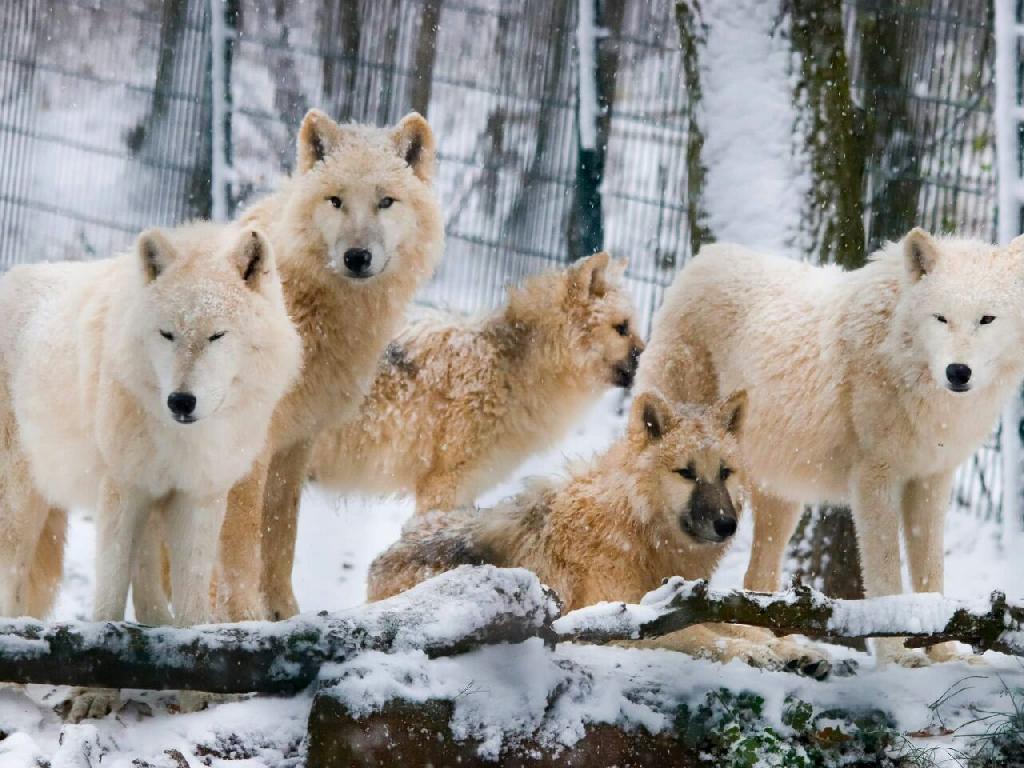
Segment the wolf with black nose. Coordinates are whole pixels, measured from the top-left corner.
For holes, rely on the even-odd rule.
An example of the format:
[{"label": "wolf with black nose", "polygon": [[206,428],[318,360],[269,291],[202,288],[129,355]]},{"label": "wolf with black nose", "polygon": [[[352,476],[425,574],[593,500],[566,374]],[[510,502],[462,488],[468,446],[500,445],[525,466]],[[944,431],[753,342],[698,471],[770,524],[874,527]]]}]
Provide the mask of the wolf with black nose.
[{"label": "wolf with black nose", "polygon": [[741,469],[737,438],[742,425],[747,395],[741,391],[710,406],[672,406],[656,392],[646,391],[634,398],[625,434],[604,454],[576,469],[568,481],[538,481],[517,497],[489,511],[467,506],[447,513],[423,514],[407,525],[400,540],[372,563],[369,576],[369,599],[380,599],[401,591],[431,576],[462,564],[491,563],[502,567],[529,567],[560,596],[567,610],[607,600],[636,602],[668,576],[679,575],[692,579],[709,578],[735,532],[741,500]]}]

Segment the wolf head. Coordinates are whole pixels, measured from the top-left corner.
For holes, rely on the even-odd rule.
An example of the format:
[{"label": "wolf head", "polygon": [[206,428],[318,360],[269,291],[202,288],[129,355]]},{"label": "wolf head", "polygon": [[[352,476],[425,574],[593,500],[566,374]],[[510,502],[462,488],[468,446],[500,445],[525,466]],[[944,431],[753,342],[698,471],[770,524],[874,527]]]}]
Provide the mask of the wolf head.
[{"label": "wolf head", "polygon": [[951,392],[962,394],[985,387],[1008,372],[1024,354],[1024,314],[1022,310],[1024,270],[1024,239],[1003,250],[977,241],[935,237],[916,227],[901,242],[905,273],[903,290],[899,307],[905,340],[912,347],[915,358],[925,365],[936,385]]},{"label": "wolf head", "polygon": [[[439,255],[443,236],[439,224],[442,220],[431,186],[434,169],[435,141],[428,123],[418,113],[410,113],[394,127],[383,129],[350,124],[340,125],[318,110],[309,110],[301,125],[297,141],[297,168],[292,180],[289,213],[294,228],[309,247],[302,251],[314,254],[331,273],[350,281],[367,281],[390,271],[414,270],[419,278],[430,274]],[[411,258],[409,254],[422,252],[426,246],[428,264]]]},{"label": "wolf head", "polygon": [[127,378],[146,408],[168,421],[185,426],[237,407],[272,408],[297,374],[301,361],[301,342],[286,312],[271,245],[259,230],[202,224],[174,230],[149,230],[140,235],[136,244],[139,289],[136,301],[130,305],[124,327],[136,370]]},{"label": "wolf head", "polygon": [[652,391],[644,391],[635,398],[630,412],[627,437],[635,466],[635,490],[641,498],[651,524],[661,523],[684,541],[706,544],[721,544],[736,533],[740,498],[740,458],[737,438],[743,422],[747,397],[742,390],[708,407],[688,405],[674,408],[660,395]]},{"label": "wolf head", "polygon": [[600,252],[581,260],[565,270],[533,277],[511,294],[509,312],[514,321],[520,320],[538,329],[543,339],[537,350],[562,370],[569,370],[581,383],[601,387],[610,385],[627,388],[632,385],[644,344],[637,332],[632,301],[618,281],[627,266],[625,260],[612,261],[607,253]]}]

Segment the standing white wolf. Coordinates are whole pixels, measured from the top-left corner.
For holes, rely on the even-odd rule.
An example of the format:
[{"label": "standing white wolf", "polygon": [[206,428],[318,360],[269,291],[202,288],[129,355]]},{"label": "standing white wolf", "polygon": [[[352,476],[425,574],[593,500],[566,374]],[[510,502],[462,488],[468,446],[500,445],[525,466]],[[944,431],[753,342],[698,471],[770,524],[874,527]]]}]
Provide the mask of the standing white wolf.
[{"label": "standing white wolf", "polygon": [[287,314],[270,244],[259,231],[201,223],[174,230],[150,230],[139,236],[134,252],[106,261],[19,266],[0,279],[0,479],[0,615],[45,614],[61,570],[61,550],[42,538],[63,535],[63,510],[74,505],[97,508],[96,620],[122,619],[136,545],[149,514],[159,514],[169,539],[175,618],[180,625],[208,619],[210,583],[228,491],[247,471],[264,444],[273,409],[299,372],[302,344]]},{"label": "standing white wolf", "polygon": [[[901,593],[900,530],[903,526],[913,591],[943,591],[943,524],[955,470],[991,432],[1002,405],[1024,374],[1024,239],[1018,238],[1005,251],[977,241],[934,237],[918,228],[873,256],[867,267],[851,272],[818,267],[725,244],[708,246],[677,277],[655,319],[654,331],[638,372],[638,390],[655,387],[679,401],[711,402],[720,394],[743,388],[749,393],[749,408],[741,445],[753,489],[755,536],[745,587],[764,591],[778,589],[784,552],[805,503],[832,502],[852,504],[867,595],[871,596]],[[912,664],[926,661],[894,640],[877,642],[878,657]],[[937,646],[928,653],[935,659],[947,658],[951,649]]]}]

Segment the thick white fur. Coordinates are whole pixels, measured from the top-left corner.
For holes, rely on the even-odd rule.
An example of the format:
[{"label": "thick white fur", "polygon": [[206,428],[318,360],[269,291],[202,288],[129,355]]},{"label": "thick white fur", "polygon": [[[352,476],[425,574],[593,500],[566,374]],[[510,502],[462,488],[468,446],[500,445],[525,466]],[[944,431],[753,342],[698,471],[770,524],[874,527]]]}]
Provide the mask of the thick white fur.
[{"label": "thick white fur", "polygon": [[[743,388],[749,393],[749,411],[740,444],[753,488],[755,543],[744,586],[754,590],[778,589],[783,555],[804,503],[831,502],[852,504],[868,596],[901,593],[900,528],[904,529],[913,590],[943,591],[943,522],[955,470],[991,432],[1003,402],[1015,390],[1024,370],[1024,260],[1018,240],[1005,250],[972,240],[936,238],[916,229],[898,244],[890,244],[863,268],[849,273],[833,267],[821,268],[727,244],[707,246],[678,276],[655,319],[653,336],[639,367],[637,390],[657,387],[677,400],[710,402],[719,394]],[[973,371],[968,392],[954,392],[947,386],[946,367],[954,362],[969,365]],[[914,662],[898,640],[879,645],[880,656]]]},{"label": "thick white fur", "polygon": [[[97,508],[97,571],[94,619],[122,619],[137,541],[150,514],[159,514],[168,533],[176,621],[180,624],[200,623],[209,617],[209,587],[228,490],[244,475],[263,446],[273,409],[297,375],[301,360],[301,343],[288,317],[269,242],[256,231],[200,223],[174,230],[144,232],[134,251],[109,260],[16,267],[0,283],[0,431],[0,564],[0,615],[45,614],[50,605],[30,602],[33,569],[53,570],[53,564],[36,561],[44,551],[55,556],[39,537],[60,511],[74,505]],[[173,419],[166,400],[173,391],[190,391],[197,397],[196,422],[182,425]]]}]

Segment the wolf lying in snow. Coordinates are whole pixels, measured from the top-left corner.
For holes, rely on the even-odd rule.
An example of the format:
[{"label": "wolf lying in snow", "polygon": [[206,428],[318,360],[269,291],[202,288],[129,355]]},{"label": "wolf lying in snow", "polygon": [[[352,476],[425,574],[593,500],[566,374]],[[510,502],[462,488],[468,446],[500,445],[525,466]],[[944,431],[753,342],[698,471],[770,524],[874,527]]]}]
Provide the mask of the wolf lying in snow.
[{"label": "wolf lying in snow", "polygon": [[274,407],[294,380],[301,363],[301,343],[286,311],[271,246],[258,230],[199,223],[172,230],[150,230],[139,236],[134,252],[104,261],[14,267],[0,282],[0,443],[0,615],[46,614],[61,572],[62,549],[46,537],[63,538],[64,510],[73,505],[96,508],[97,536],[95,620],[122,619],[137,540],[150,515],[159,515],[168,534],[175,621],[183,626],[209,620],[209,590],[228,491],[246,473],[264,443]]},{"label": "wolf lying in snow", "polygon": [[[401,326],[404,312],[417,287],[432,274],[443,247],[443,219],[431,186],[434,164],[434,138],[426,121],[414,112],[390,129],[338,124],[313,109],[305,116],[298,134],[296,171],[279,190],[242,214],[243,225],[263,228],[275,250],[288,310],[301,336],[304,355],[300,377],[276,409],[265,449],[246,477],[232,489],[222,535],[218,582],[225,615],[231,620],[291,616],[297,611],[291,585],[298,506],[313,444],[321,431],[355,416],[386,346]],[[158,566],[140,571],[151,583],[136,585],[149,599],[135,605],[140,619],[161,618],[161,609],[152,596],[162,594]]]},{"label": "wolf lying in snow", "polygon": [[533,452],[562,435],[581,411],[609,386],[630,387],[643,344],[634,328],[632,305],[616,278],[626,264],[611,264],[607,253],[598,253],[564,270],[531,277],[522,288],[511,290],[507,306],[476,322],[424,320],[410,326],[389,346],[358,419],[320,437],[311,466],[316,480],[333,487],[381,493],[415,492],[419,511],[468,505]]},{"label": "wolf lying in snow", "polygon": [[[634,399],[626,433],[604,454],[575,472],[567,482],[535,481],[527,491],[493,509],[463,508],[413,517],[398,542],[375,559],[368,573],[368,599],[381,600],[458,565],[491,563],[500,567],[527,567],[556,592],[568,611],[604,600],[636,602],[670,575],[682,575],[689,579],[709,578],[735,533],[740,506],[740,468],[736,436],[743,426],[746,396],[741,392],[711,406],[673,406],[651,391]],[[661,645],[720,659],[740,657],[768,667],[809,660],[809,651],[789,641],[751,643],[730,630],[698,626],[662,639]],[[809,661],[815,673],[828,665],[821,657]]]},{"label": "wolf lying in snow", "polygon": [[[899,529],[903,526],[913,591],[943,591],[943,524],[955,469],[989,436],[1002,405],[1024,374],[1024,237],[1003,250],[977,241],[934,237],[916,228],[899,243],[886,246],[864,268],[851,272],[813,266],[724,244],[708,246],[678,275],[655,319],[654,330],[638,374],[638,387],[657,389],[678,402],[711,402],[722,393],[746,387],[751,401],[741,444],[751,483],[756,536],[744,586],[761,592],[778,589],[784,551],[806,502],[847,502],[852,504],[867,595],[876,596],[902,592]],[[916,665],[926,659],[897,640],[877,641],[878,657]],[[950,648],[937,646],[929,652],[935,658],[948,658]]]}]

